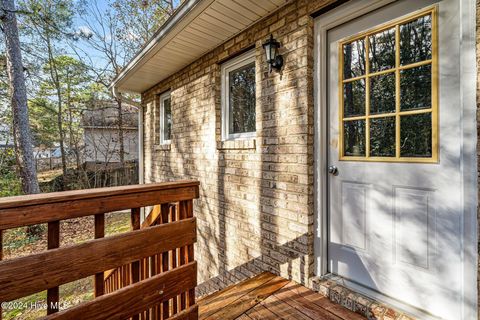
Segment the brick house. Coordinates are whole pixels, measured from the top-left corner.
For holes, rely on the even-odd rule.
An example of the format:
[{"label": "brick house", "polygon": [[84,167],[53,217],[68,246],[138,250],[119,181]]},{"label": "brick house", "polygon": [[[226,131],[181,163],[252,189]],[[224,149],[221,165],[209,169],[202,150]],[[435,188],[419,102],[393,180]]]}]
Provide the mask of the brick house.
[{"label": "brick house", "polygon": [[412,1],[370,0],[333,1],[321,0],[186,0],[111,85],[114,92],[140,93],[142,97],[140,156],[141,174],[145,183],[192,178],[200,181],[200,198],[196,200],[195,214],[198,219],[198,240],[196,251],[199,264],[199,295],[204,295],[266,270],[294,280],[327,294],[333,300],[372,318],[396,319],[401,312],[419,318],[477,319],[477,189],[476,58],[475,54],[476,4],[473,0]]}]

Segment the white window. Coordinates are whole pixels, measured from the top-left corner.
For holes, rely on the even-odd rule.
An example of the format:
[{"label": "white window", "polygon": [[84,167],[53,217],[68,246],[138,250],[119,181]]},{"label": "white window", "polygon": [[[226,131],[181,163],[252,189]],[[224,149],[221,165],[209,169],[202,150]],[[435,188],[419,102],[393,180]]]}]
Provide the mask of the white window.
[{"label": "white window", "polygon": [[256,96],[255,55],[255,51],[252,50],[226,62],[221,66],[222,86],[222,94],[221,98],[222,112],[222,140],[235,139],[242,139],[255,137],[256,133]]},{"label": "white window", "polygon": [[171,108],[171,100],[170,91],[160,95],[160,144],[170,144],[171,142],[172,119]]}]

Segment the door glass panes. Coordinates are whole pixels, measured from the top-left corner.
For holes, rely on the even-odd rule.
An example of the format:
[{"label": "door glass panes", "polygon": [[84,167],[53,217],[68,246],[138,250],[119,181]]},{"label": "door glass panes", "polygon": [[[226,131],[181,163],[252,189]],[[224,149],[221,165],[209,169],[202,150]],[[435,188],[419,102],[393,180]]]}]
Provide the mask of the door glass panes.
[{"label": "door glass panes", "polygon": [[356,116],[365,114],[365,79],[361,79],[349,82],[344,84],[344,112],[345,116]]},{"label": "door glass panes", "polygon": [[366,64],[365,57],[365,43],[364,39],[358,39],[360,40],[353,41],[343,46],[343,63],[344,79],[354,78],[365,74],[365,68]]},{"label": "door glass panes", "polygon": [[255,63],[252,63],[230,72],[229,75],[229,109],[229,134],[252,132],[255,132],[256,128],[255,94]]},{"label": "door glass panes", "polygon": [[401,110],[422,109],[427,109],[431,107],[431,95],[432,91],[431,76],[431,65],[429,64],[418,67],[402,70],[400,72],[400,106]]},{"label": "door glass panes", "polygon": [[395,112],[396,106],[396,96],[395,92],[396,88],[395,77],[395,73],[389,73],[370,77],[370,114],[374,114],[389,113]]},{"label": "door glass panes", "polygon": [[432,157],[432,121],[430,113],[423,113],[421,114],[417,114],[401,116],[401,135],[400,152],[402,157]]},{"label": "door glass panes", "polygon": [[384,118],[376,118],[370,119],[370,155],[378,157],[395,157],[395,117],[386,117]]},{"label": "door glass panes", "polygon": [[374,34],[369,37],[369,56],[370,68],[369,72],[373,73],[376,72],[395,68],[395,28],[391,28],[384,31]]},{"label": "door glass panes", "polygon": [[344,146],[345,150],[345,154],[349,156],[358,156],[365,157],[365,120],[353,120],[344,122],[345,142]]},{"label": "door glass panes", "polygon": [[342,70],[340,76],[341,103],[340,107],[341,121],[340,145],[342,149],[340,159],[347,160],[351,157],[374,161],[424,161],[431,162],[437,160],[437,136],[436,132],[437,102],[436,85],[433,81],[436,72],[435,19],[436,9],[432,8],[412,17],[407,17],[367,32],[351,40],[347,40],[341,44],[340,57]]},{"label": "door glass panes", "polygon": [[431,15],[426,15],[404,24],[400,24],[400,61],[401,65],[405,65],[430,59],[432,58],[432,20]]}]

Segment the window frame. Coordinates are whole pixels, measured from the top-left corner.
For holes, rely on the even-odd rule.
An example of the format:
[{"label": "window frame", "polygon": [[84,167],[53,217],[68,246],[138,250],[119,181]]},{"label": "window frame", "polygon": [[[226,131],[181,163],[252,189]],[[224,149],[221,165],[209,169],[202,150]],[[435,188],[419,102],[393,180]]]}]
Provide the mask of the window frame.
[{"label": "window frame", "polygon": [[[339,121],[339,161],[378,162],[421,163],[439,163],[438,90],[438,42],[437,5],[428,8],[388,22],[375,27],[366,31],[341,40],[338,45],[338,57],[339,65],[338,69]],[[410,22],[427,15],[431,15],[432,30],[431,31],[432,51],[430,59],[404,65],[400,65],[400,25]],[[432,157],[400,157],[400,137],[401,133],[400,126],[401,116],[420,114],[431,113],[431,119]],[[400,71],[427,65],[431,65],[431,104],[430,108],[400,111]],[[369,36],[395,27],[395,68],[370,73],[369,44]],[[370,115],[370,77],[395,73],[395,111],[386,113]],[[370,119],[379,119],[388,117],[395,117],[395,156],[391,157],[379,156],[370,156]],[[344,79],[344,61],[343,46],[359,39],[365,39],[365,75]],[[352,120],[365,120],[365,156],[344,156],[344,127],[345,119]],[[344,117],[344,101],[343,84],[360,79],[365,79],[365,115]]]},{"label": "window frame", "polygon": [[[256,138],[256,124],[255,127],[255,131],[240,133],[229,133],[230,125],[230,120],[229,122],[230,115],[229,92],[230,94],[229,85],[229,73],[252,63],[255,63],[255,87],[257,81],[256,70],[257,68],[255,56],[255,48],[249,51],[244,53],[221,64],[221,123],[222,141],[231,140],[238,140]],[[257,90],[255,90],[255,109],[256,107],[256,100]],[[257,113],[255,110],[255,120]]]},{"label": "window frame", "polygon": [[[167,145],[171,144],[171,136],[170,139],[165,139],[165,132],[164,121],[165,115],[164,104],[165,100],[170,99],[170,108],[172,107],[171,100],[171,93],[172,92],[168,91],[159,96],[159,122],[160,120],[159,129],[159,141],[160,145]],[[172,118],[172,129],[173,127],[173,116]]]}]

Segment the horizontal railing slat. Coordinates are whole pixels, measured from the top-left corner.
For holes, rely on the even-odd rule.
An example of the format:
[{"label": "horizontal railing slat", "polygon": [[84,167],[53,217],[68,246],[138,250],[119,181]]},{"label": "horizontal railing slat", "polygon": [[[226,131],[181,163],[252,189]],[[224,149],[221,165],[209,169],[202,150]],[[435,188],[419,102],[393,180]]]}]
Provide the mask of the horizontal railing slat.
[{"label": "horizontal railing slat", "polygon": [[[160,252],[165,252],[182,246],[191,245],[196,242],[196,221],[194,217],[185,220],[148,228],[110,237],[88,241],[81,244],[52,250],[20,258],[0,262],[0,301],[9,301],[66,283],[70,282],[133,262],[141,258],[154,255]],[[179,288],[183,290],[188,287],[179,284]]]},{"label": "horizontal railing slat", "polygon": [[74,200],[61,197],[64,200],[53,203],[41,203],[39,200],[32,204],[15,207],[9,207],[9,202],[3,202],[3,208],[0,204],[0,229],[8,229],[32,225],[93,215],[138,207],[152,206],[158,204],[174,202],[198,198],[198,186],[177,186],[169,185],[170,187],[166,188],[160,183],[155,190],[150,186],[144,191],[138,193],[139,188],[135,188],[135,192],[121,191],[114,193],[110,192],[108,196],[103,195],[94,197],[87,196],[83,198],[78,197]]},{"label": "horizontal railing slat", "polygon": [[156,191],[181,188],[182,187],[194,187],[199,186],[199,182],[194,180],[185,180],[181,181],[156,183],[136,185],[100,188],[93,189],[66,191],[29,195],[10,197],[0,198],[0,209],[13,208],[19,208],[24,206],[28,206],[42,204],[62,202],[76,200],[84,200],[90,198],[103,198],[108,196],[141,193],[149,191]]},{"label": "horizontal railing slat", "polygon": [[[114,319],[122,320],[137,314],[145,310],[159,302],[170,299],[181,293],[186,288],[194,288],[197,283],[197,266],[196,261],[166,272],[159,274],[108,294],[102,296],[91,301],[51,315],[44,318],[49,320],[58,319],[83,319],[96,320],[103,319],[116,320]],[[182,319],[190,319],[188,318],[179,318]]]}]

